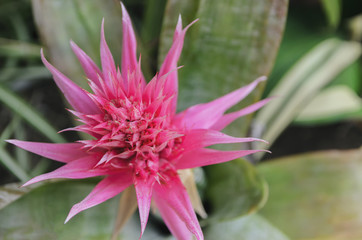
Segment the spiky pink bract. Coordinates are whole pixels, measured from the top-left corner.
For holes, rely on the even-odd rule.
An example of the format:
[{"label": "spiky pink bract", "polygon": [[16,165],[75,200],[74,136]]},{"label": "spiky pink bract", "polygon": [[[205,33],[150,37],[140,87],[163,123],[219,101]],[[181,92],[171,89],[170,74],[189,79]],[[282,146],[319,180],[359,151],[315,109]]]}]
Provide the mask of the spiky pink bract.
[{"label": "spiky pink bract", "polygon": [[177,239],[191,239],[193,234],[198,240],[203,239],[202,232],[186,191],[179,178],[177,170],[197,167],[229,161],[261,150],[252,150],[221,151],[205,148],[211,145],[257,141],[262,140],[253,138],[235,138],[219,132],[237,118],[255,111],[267,103],[269,99],[263,100],[237,112],[225,114],[227,110],[248,95],[264,77],[259,78],[250,84],[211,102],[196,105],[176,115],[176,106],[178,89],[177,64],[181,52],[186,31],[191,24],[183,29],[180,17],[174,35],[173,43],[158,74],[147,85],[140,69],[140,64],[136,57],[136,41],[130,18],[126,10],[122,4],[123,20],[123,35],[122,70],[116,67],[104,36],[104,26],[102,22],[100,51],[102,70],[72,41],[71,46],[82,66],[88,78],[93,94],[82,89],[61,73],[48,62],[41,53],[43,62],[52,74],[56,83],[74,109],[73,113],[84,124],[67,130],[83,131],[92,136],[93,140],[83,140],[76,143],[60,144],[38,143],[15,140],[7,141],[17,146],[40,155],[66,164],[55,171],[38,176],[28,181],[25,185],[52,178],[85,178],[103,175],[106,176],[84,200],[72,207],[66,221],[78,213],[117,195],[129,186],[134,184],[136,192],[141,222],[141,237],[145,229],[150,209],[150,204],[153,199],[168,227]]}]

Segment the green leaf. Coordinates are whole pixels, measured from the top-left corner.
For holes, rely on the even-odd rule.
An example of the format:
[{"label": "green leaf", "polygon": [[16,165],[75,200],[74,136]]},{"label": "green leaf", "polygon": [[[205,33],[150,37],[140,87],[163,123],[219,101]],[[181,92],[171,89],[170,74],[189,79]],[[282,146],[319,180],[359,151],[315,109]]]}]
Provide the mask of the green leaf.
[{"label": "green leaf", "polygon": [[355,41],[361,41],[362,39],[362,14],[360,14],[350,19],[348,23],[348,27],[351,33],[351,39]]},{"label": "green leaf", "polygon": [[[29,156],[29,152],[28,152],[23,149],[19,148],[15,148],[14,157],[21,168],[25,170],[26,172],[30,171],[31,167],[31,161]],[[24,128],[24,125],[20,124],[19,125],[15,130],[14,133],[14,138],[17,139],[26,139],[26,132]],[[16,116],[16,118],[21,118],[18,116]]]},{"label": "green leaf", "polygon": [[341,16],[341,11],[342,5],[341,0],[321,0],[321,2],[329,24],[331,27],[336,28],[339,24]]},{"label": "green leaf", "polygon": [[[16,240],[25,239],[48,240],[67,240],[71,239],[94,240],[110,239],[114,222],[118,202],[118,198],[114,198],[81,213],[76,216],[66,224],[63,223],[72,205],[82,200],[91,191],[94,186],[94,181],[62,181],[64,182],[50,183],[35,189],[21,198],[1,210],[0,211],[0,234],[3,240]],[[139,218],[136,214],[126,225],[121,235],[121,240],[131,240],[138,239],[140,234],[140,229]],[[142,239],[148,240],[163,239],[151,224],[149,224]]]},{"label": "green leaf", "polygon": [[262,96],[267,96],[284,75],[303,55],[321,42],[325,40],[334,36],[331,32],[327,31],[318,31],[318,29],[310,28],[309,26],[309,22],[304,21],[305,19],[301,17],[297,17],[301,14],[304,16],[309,13],[308,10],[302,9],[304,10],[300,13],[297,8],[293,13],[293,8],[291,8],[291,12],[289,12],[284,34],[280,48],[277,55],[276,61],[269,79],[268,79],[265,90]]},{"label": "green leaf", "polygon": [[142,56],[142,67],[143,73],[146,79],[150,79],[154,76],[154,72],[157,68],[157,61],[154,61],[157,57],[161,30],[163,17],[163,14],[167,0],[148,0],[144,2],[145,4],[145,12],[142,20],[142,24],[140,34],[140,38],[138,41],[142,43],[140,47],[140,51]]},{"label": "green leaf", "polygon": [[8,107],[14,112],[20,116],[45,136],[54,142],[66,142],[57,132],[38,112],[16,95],[8,90],[0,84],[0,101]]},{"label": "green leaf", "polygon": [[[197,18],[201,19],[191,27],[185,38],[185,45],[179,65],[185,65],[179,72],[179,81],[180,85],[179,98],[179,108],[183,109],[197,103],[209,101],[223,95],[252,81],[262,75],[268,75],[273,65],[277,50],[279,46],[284,27],[287,9],[287,1],[247,0],[243,1],[235,0],[230,1],[206,0],[201,1],[184,0],[180,1],[168,1],[166,8],[161,38],[160,55],[159,60],[163,60],[166,53],[170,46],[173,33],[179,12],[184,18],[184,25]],[[250,104],[260,98],[262,87],[255,91],[243,102],[243,106]],[[244,133],[248,127],[247,120],[239,121],[233,132]]]},{"label": "green leaf", "polygon": [[212,210],[209,219],[206,220],[209,222],[214,222],[218,220],[226,220],[235,218],[256,211],[264,205],[266,201],[268,193],[267,185],[263,178],[257,173],[253,165],[242,159],[236,159],[231,162],[207,167],[206,170],[206,174],[208,181],[208,186],[206,189],[206,196],[211,205]]},{"label": "green leaf", "polygon": [[47,80],[51,78],[51,75],[48,69],[47,69],[43,66],[31,66],[29,67],[8,67],[2,71],[1,70],[0,77],[0,81],[3,81],[5,85],[5,83],[14,91],[25,86],[31,85],[43,80],[47,79]]},{"label": "green leaf", "polygon": [[353,118],[354,116],[358,116],[362,117],[362,100],[349,88],[342,85],[330,87],[323,91],[312,100],[298,115],[296,119],[297,123],[307,124],[326,123],[337,121],[344,119]]},{"label": "green leaf", "polygon": [[[160,41],[158,61],[158,65],[161,66],[168,51],[171,46],[173,41],[173,37],[176,25],[178,20],[178,16],[181,15],[182,19],[183,25],[184,26],[190,23],[197,18],[196,16],[198,8],[199,8],[200,0],[194,0],[196,1],[188,0],[183,1],[179,0],[177,1],[167,1],[164,14],[161,32]],[[186,43],[191,41],[188,40],[190,33],[187,33],[185,39]],[[198,25],[195,25],[188,31],[192,31],[192,28],[194,28]],[[183,52],[185,51],[187,47],[184,47]]]},{"label": "green leaf", "polygon": [[20,122],[20,118],[18,117],[14,117],[6,127],[4,126],[0,135],[0,148],[3,148],[7,143],[6,144],[5,140],[9,139],[14,132],[17,127],[18,127]]},{"label": "green leaf", "polygon": [[288,240],[288,238],[279,230],[273,226],[266,220],[262,217],[258,215],[252,214],[254,215],[243,216],[245,217],[235,219],[235,220],[226,221],[214,224],[207,227],[204,233],[205,239],[210,240],[248,240]]},{"label": "green leaf", "polygon": [[362,221],[362,211],[360,198],[362,198],[362,148],[357,150],[335,151],[337,150],[303,154],[277,159],[260,164],[258,167],[259,172],[266,178],[270,188],[270,195],[267,203],[260,213],[273,223],[277,227],[287,234],[292,239],[321,239],[325,240],[350,239],[362,239],[362,233],[361,229]]},{"label": "green leaf", "polygon": [[0,55],[11,57],[34,58],[40,58],[40,46],[35,44],[14,40],[2,38],[0,38]]},{"label": "green leaf", "polygon": [[24,182],[28,180],[30,178],[28,174],[25,171],[7,152],[4,148],[0,148],[0,163],[3,165],[20,180]]},{"label": "green leaf", "polygon": [[30,174],[33,177],[37,176],[44,173],[49,168],[52,163],[52,162],[47,159],[43,158],[41,158],[41,160],[33,167],[32,168]]},{"label": "green leaf", "polygon": [[1,186],[0,187],[0,209],[4,208],[6,206],[16,200],[22,196],[30,190],[30,187],[27,187],[21,188],[21,184],[15,183],[11,183]]},{"label": "green leaf", "polygon": [[258,132],[265,130],[260,137],[272,143],[279,135],[295,118],[298,114],[320,91],[324,87],[330,82],[347,67],[357,60],[361,54],[362,51],[360,43],[342,41],[335,39],[329,39],[321,43],[308,53],[289,70],[270,94],[270,96],[277,96],[271,103],[261,109],[255,119],[255,131]]},{"label": "green leaf", "polygon": [[103,16],[105,20],[105,32],[106,38],[117,63],[120,56],[121,48],[122,35],[121,30],[121,7],[119,1],[107,0],[100,1],[96,0],[89,0],[85,1],[79,0],[56,0],[50,1],[32,0],[33,10],[36,23],[39,32],[43,43],[47,49],[46,53],[50,58],[50,62],[71,79],[79,85],[86,89],[89,88],[82,69],[70,47],[69,42],[71,39],[76,43],[97,63],[99,63],[99,44],[101,23]]},{"label": "green leaf", "polygon": [[357,94],[361,93],[362,91],[362,80],[361,82],[362,76],[362,70],[360,66],[360,61],[356,61],[350,65],[340,74],[336,77],[336,78],[329,86],[339,85],[343,85],[348,87],[352,90]]}]

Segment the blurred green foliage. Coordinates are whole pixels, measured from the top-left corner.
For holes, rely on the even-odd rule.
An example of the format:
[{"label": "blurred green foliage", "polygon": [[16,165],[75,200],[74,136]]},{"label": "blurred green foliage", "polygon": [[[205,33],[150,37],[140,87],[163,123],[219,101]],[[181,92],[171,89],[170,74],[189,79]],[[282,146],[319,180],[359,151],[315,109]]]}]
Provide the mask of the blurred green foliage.
[{"label": "blurred green foliage", "polygon": [[[178,14],[182,14],[184,27],[196,18],[201,18],[187,33],[180,64],[185,66],[179,70],[181,110],[195,103],[208,101],[250,82],[260,75],[269,75],[276,59],[274,68],[263,92],[263,85],[243,104],[249,104],[295,81],[300,81],[293,89],[288,89],[279,96],[282,106],[276,110],[269,110],[270,117],[275,120],[267,129],[278,128],[272,139],[276,139],[289,124],[323,124],[351,119],[361,122],[361,97],[362,91],[360,50],[362,33],[361,2],[333,0],[291,0],[284,37],[280,47],[288,1],[261,1],[245,0],[239,1],[193,0],[125,0],[124,3],[129,11],[135,28],[145,76],[149,79],[156,72],[170,45]],[[201,188],[211,221],[204,221],[206,239],[249,239],[254,240],[316,238],[327,235],[326,239],[344,239],[362,236],[357,228],[362,215],[356,201],[362,190],[357,178],[362,172],[359,166],[360,150],[347,152],[336,151],[302,155],[260,164],[257,168],[243,160],[205,168],[207,189]],[[13,138],[58,142],[66,141],[54,130],[71,124],[68,115],[43,105],[61,101],[59,95],[54,95],[50,75],[39,59],[39,49],[44,46],[50,61],[80,85],[87,86],[81,69],[70,49],[68,40],[72,39],[99,63],[99,35],[101,18],[105,17],[105,29],[107,40],[118,64],[121,53],[121,13],[118,1],[74,0],[1,0],[0,5],[0,100],[3,104],[0,109],[0,140]],[[70,207],[85,196],[95,184],[93,180],[52,183],[39,187],[27,194],[15,192],[9,188],[0,188],[0,196],[4,196],[4,207],[0,212],[0,236],[9,239],[108,239],[111,234],[116,199],[81,213],[66,225],[62,224]],[[0,163],[6,168],[0,168],[1,181],[25,181],[30,177],[49,170],[49,161],[37,159],[22,150],[10,148],[0,141]],[[331,43],[330,47],[319,61],[314,62],[305,75],[294,75],[284,84],[288,72],[297,70],[302,59],[309,61],[307,53]],[[265,136],[265,130],[257,124],[251,125],[249,120],[240,121],[226,131],[234,135],[246,135]],[[170,239],[162,230],[159,220],[152,218],[143,239]],[[121,239],[136,239],[139,235],[139,223],[134,217],[121,234]],[[249,215],[264,205],[268,194],[266,181],[270,184],[270,201],[259,215]],[[290,112],[285,106],[296,101],[299,95],[303,107],[289,107]],[[355,46],[351,51],[338,51],[343,46]],[[347,221],[351,233],[340,231]],[[333,111],[328,112],[324,104],[333,104]],[[339,59],[349,59],[343,64],[338,64]],[[67,140],[73,140],[74,136],[66,135]],[[329,220],[337,230],[330,229]]]},{"label": "blurred green foliage", "polygon": [[270,196],[266,206],[262,209],[260,214],[264,216],[285,233],[292,239],[324,239],[328,240],[341,239],[362,239],[362,232],[360,227],[362,223],[360,203],[360,199],[362,195],[362,184],[361,180],[362,164],[362,148],[357,150],[335,151],[329,151],[296,155],[278,159],[262,164],[258,168],[259,172],[265,177],[270,187]]}]

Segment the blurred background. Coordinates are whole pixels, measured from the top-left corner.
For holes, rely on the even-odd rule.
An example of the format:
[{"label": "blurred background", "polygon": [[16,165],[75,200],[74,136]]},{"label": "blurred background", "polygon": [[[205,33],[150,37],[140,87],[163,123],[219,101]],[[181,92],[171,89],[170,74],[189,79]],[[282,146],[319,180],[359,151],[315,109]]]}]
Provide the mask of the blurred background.
[{"label": "blurred background", "polygon": [[[358,201],[362,195],[362,70],[361,65],[362,17],[362,1],[323,0],[225,1],[208,0],[186,1],[150,0],[123,0],[135,27],[145,76],[148,80],[156,73],[170,45],[178,14],[182,14],[184,26],[197,18],[201,20],[188,30],[180,65],[185,65],[180,71],[180,110],[197,103],[212,100],[263,75],[269,76],[269,80],[239,106],[244,106],[273,95],[274,100],[255,115],[241,120],[226,130],[230,135],[259,137],[271,142],[268,146],[262,145],[248,146],[255,148],[270,148],[272,154],[255,156],[247,161],[242,160],[239,170],[234,170],[232,165],[210,167],[200,171],[198,186],[213,220],[204,222],[207,239],[269,239],[362,239],[362,209]],[[40,59],[40,49],[44,48],[47,59],[83,88],[87,88],[86,79],[70,48],[69,39],[73,40],[99,64],[99,38],[101,18],[105,18],[106,37],[117,64],[121,55],[121,9],[118,1],[76,0],[0,0],[0,187],[0,228],[0,234],[11,239],[59,239],[68,239],[70,228],[85,239],[105,239],[112,226],[112,217],[101,227],[97,230],[78,230],[75,226],[97,224],[89,219],[100,214],[99,210],[79,219],[73,227],[60,225],[64,214],[59,207],[59,216],[47,223],[24,210],[32,206],[30,202],[45,201],[39,191],[32,195],[12,184],[26,181],[32,177],[56,168],[58,164],[6,144],[4,140],[14,138],[23,140],[61,143],[78,140],[79,136],[72,132],[56,133],[75,124],[63,98]],[[15,221],[17,215],[35,219],[36,224],[7,224],[3,219],[11,217]],[[77,188],[65,183],[54,196],[62,196],[68,191],[75,193]],[[235,198],[234,194],[242,195],[226,209],[219,195]],[[242,236],[232,229],[227,237],[222,230],[234,224],[244,231]],[[163,226],[155,219],[150,228],[161,229],[163,236],[167,237]],[[150,232],[150,239],[162,239],[155,230]],[[91,189],[78,182],[82,193]],[[235,188],[221,195],[220,189],[230,189],[231,182]],[[77,198],[73,198],[62,208],[67,209]],[[269,238],[262,238],[261,232],[269,233]],[[248,215],[262,209],[257,215]],[[133,233],[122,233],[127,237]]]}]

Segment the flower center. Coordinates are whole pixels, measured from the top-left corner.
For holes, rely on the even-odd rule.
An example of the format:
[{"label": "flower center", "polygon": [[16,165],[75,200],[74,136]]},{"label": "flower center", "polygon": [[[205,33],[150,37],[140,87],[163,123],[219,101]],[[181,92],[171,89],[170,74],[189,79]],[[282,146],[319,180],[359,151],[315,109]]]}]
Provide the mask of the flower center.
[{"label": "flower center", "polygon": [[90,151],[95,152],[101,156],[97,166],[98,167],[127,168],[132,167],[136,175],[141,175],[153,173],[157,174],[161,159],[168,161],[177,153],[182,141],[182,134],[174,129],[172,127],[167,117],[154,108],[130,97],[129,99],[115,99],[103,104],[103,112],[102,116],[94,116],[87,126],[96,140],[87,141],[85,146]]}]

